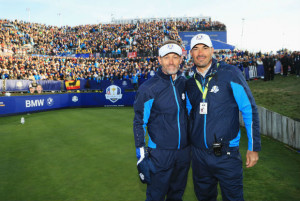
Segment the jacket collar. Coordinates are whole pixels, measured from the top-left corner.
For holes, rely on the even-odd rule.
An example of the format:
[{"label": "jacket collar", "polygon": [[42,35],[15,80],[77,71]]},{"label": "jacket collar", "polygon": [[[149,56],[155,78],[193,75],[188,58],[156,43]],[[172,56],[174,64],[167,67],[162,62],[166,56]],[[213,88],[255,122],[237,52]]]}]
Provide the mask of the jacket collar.
[{"label": "jacket collar", "polygon": [[[217,71],[217,63],[218,63],[216,59],[212,58],[212,63],[210,68],[206,74],[205,77],[209,77],[214,75]],[[196,75],[196,76],[198,75],[200,76],[197,72],[195,64],[192,68],[192,69]]]}]

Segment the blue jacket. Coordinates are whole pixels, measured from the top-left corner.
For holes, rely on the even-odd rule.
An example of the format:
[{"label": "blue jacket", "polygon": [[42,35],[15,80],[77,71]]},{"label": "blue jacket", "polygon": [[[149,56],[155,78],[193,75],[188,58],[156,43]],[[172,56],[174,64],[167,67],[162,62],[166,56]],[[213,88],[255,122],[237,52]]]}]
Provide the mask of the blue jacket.
[{"label": "blue jacket", "polygon": [[147,127],[149,138],[147,147],[161,149],[178,149],[186,147],[188,145],[187,134],[187,114],[185,94],[185,90],[186,78],[179,75],[180,73],[177,74],[177,78],[174,82],[171,77],[171,76],[164,74],[159,67],[157,74],[145,82],[139,87],[134,103],[134,107],[135,115],[133,124],[133,128],[135,140],[135,147],[142,147],[146,145],[145,141],[146,127]]},{"label": "blue jacket", "polygon": [[[190,114],[190,140],[193,145],[199,148],[211,149],[216,135],[217,141],[222,143],[230,147],[235,147],[239,146],[240,137],[239,112],[241,110],[248,137],[248,150],[253,151],[260,151],[261,147],[261,143],[259,129],[259,122],[257,108],[254,99],[242,73],[236,66],[229,65],[224,62],[217,64],[217,62],[214,58],[211,67],[204,78],[198,74],[195,66],[193,69],[195,73],[195,77],[191,77],[187,82],[187,94],[192,107]],[[208,105],[207,114],[200,114],[200,102],[203,102],[202,94],[195,80],[196,78],[202,86],[206,86],[207,82],[209,82],[207,96],[205,101]]]}]

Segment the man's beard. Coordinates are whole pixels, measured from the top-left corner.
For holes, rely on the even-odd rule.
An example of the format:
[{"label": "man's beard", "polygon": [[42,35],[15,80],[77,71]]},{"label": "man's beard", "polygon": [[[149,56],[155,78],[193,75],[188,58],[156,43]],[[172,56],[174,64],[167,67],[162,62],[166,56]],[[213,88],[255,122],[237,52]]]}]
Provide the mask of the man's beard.
[{"label": "man's beard", "polygon": [[165,68],[162,68],[162,70],[165,74],[172,75],[177,74],[177,73],[179,69],[178,67],[173,70],[169,70]]},{"label": "man's beard", "polygon": [[204,68],[209,65],[209,64],[212,60],[212,57],[211,57],[208,62],[205,63],[201,62],[195,62],[195,59],[194,62],[195,66],[196,64],[196,67],[200,68]]}]

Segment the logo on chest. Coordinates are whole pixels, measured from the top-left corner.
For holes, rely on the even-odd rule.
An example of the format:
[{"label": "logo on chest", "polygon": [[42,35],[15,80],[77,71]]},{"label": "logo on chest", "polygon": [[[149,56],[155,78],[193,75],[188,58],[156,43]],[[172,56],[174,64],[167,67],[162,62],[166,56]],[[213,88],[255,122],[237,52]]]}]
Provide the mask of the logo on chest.
[{"label": "logo on chest", "polygon": [[182,100],[185,100],[185,95],[186,94],[182,93]]},{"label": "logo on chest", "polygon": [[216,93],[219,92],[219,87],[215,85],[211,88],[210,92]]}]

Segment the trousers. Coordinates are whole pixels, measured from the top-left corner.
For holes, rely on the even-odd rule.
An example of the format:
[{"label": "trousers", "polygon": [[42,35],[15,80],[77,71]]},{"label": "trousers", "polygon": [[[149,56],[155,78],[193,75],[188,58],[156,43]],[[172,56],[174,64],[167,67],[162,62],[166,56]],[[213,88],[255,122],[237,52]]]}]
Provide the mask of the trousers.
[{"label": "trousers", "polygon": [[151,184],[148,184],[147,186],[146,197],[147,195],[146,201],[181,201],[183,196],[187,181],[188,173],[190,166],[191,157],[190,150],[190,146],[183,149],[175,150],[149,149],[150,160],[153,162],[156,169],[156,173],[151,175]]},{"label": "trousers", "polygon": [[243,201],[243,177],[242,162],[238,147],[229,147],[222,150],[222,156],[215,156],[212,150],[202,149],[192,146],[192,163],[193,177],[194,189],[196,196],[199,201],[216,201],[218,193],[217,189],[217,185],[219,181],[223,200],[226,201],[228,200],[233,201]]}]

